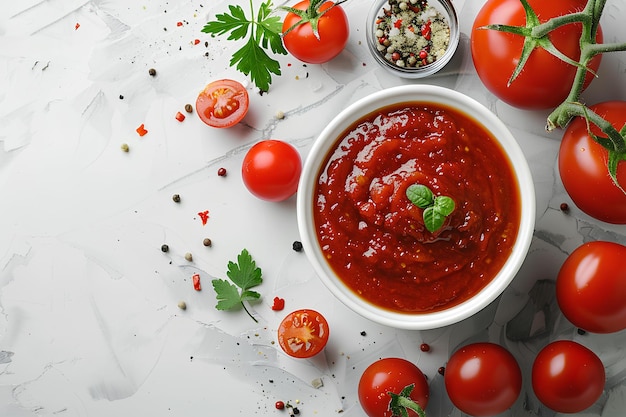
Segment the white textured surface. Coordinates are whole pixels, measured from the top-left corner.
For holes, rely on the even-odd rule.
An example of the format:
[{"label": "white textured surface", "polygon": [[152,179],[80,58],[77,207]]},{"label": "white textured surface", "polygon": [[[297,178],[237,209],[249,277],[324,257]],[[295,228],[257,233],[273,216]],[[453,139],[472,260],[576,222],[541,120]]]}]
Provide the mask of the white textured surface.
[{"label": "white textured surface", "polygon": [[[516,111],[489,96],[474,75],[464,35],[456,58],[441,76],[422,81],[455,88],[484,103],[509,125],[529,160],[537,188],[537,231],[527,262],[501,300],[462,324],[434,331],[397,331],[375,325],[348,311],[320,284],[303,254],[292,251],[291,243],[298,238],[294,198],[279,204],[258,201],[243,188],[239,172],[245,150],[261,139],[278,138],[295,144],[304,158],[316,135],[340,109],[370,92],[409,82],[393,78],[374,65],[364,42],[365,1],[345,2],[353,32],[346,50],[329,64],[304,66],[290,57],[281,57],[283,73],[263,97],[251,89],[251,111],[241,124],[227,131],[208,128],[194,115],[180,123],[173,118],[209,80],[228,77],[248,82],[227,64],[234,45],[200,32],[209,17],[226,9],[226,1],[2,0],[0,16],[0,416],[132,416],[281,415],[274,407],[275,400],[300,401],[301,416],[363,416],[356,400],[356,384],[363,368],[377,357],[399,355],[415,360],[430,378],[432,399],[428,411],[430,416],[461,415],[447,402],[438,370],[454,347],[472,340],[495,340],[516,354],[525,372],[525,392],[509,415],[545,415],[527,386],[533,354],[551,337],[573,338],[595,349],[606,365],[608,380],[606,396],[584,416],[622,416],[626,373],[625,334],[581,336],[559,316],[552,334],[523,344],[505,339],[505,324],[521,310],[535,281],[553,279],[567,253],[588,239],[607,239],[626,243],[624,226],[606,228],[573,209],[569,216],[559,212],[560,203],[568,200],[554,172],[559,133],[544,135],[545,114]],[[264,273],[263,301],[253,306],[259,325],[241,313],[218,313],[209,279],[225,276],[226,266],[245,246],[252,254]],[[273,342],[275,328],[286,311],[305,307],[318,309],[330,319],[331,339],[324,354],[309,362],[288,359]],[[600,77],[585,95],[589,102],[626,97],[626,55],[617,53],[604,58]],[[622,1],[609,1],[604,19],[606,41],[618,39],[626,11]],[[456,2],[464,34],[482,2]],[[273,296],[285,297],[286,309],[280,314],[270,309]],[[202,275],[204,290],[195,292],[189,278],[196,272]],[[143,122],[150,133],[140,138],[134,131]],[[204,227],[197,213],[209,209],[210,218]],[[432,351],[424,354],[418,349],[421,342],[430,343]],[[310,385],[314,378],[322,378],[324,386],[316,389]],[[214,240],[211,249],[201,245],[205,236]],[[226,178],[216,176],[219,166],[229,170]],[[187,311],[177,309],[179,299],[187,301]],[[171,202],[173,193],[181,194],[181,204]],[[129,143],[130,153],[120,152],[121,143]],[[193,263],[183,259],[186,252],[194,254]],[[280,121],[273,116],[280,110],[287,116]],[[163,242],[170,246],[168,254],[160,251]],[[148,76],[148,68],[156,68],[157,77]]]}]

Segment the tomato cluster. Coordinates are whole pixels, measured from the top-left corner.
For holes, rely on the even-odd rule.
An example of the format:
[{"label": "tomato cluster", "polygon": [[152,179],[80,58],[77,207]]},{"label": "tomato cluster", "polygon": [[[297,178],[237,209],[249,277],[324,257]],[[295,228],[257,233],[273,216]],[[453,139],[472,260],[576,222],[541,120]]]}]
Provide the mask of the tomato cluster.
[{"label": "tomato cluster", "polygon": [[[556,108],[548,118],[548,127],[566,127],[559,152],[559,173],[566,191],[579,209],[598,220],[616,224],[626,224],[626,170],[623,155],[626,144],[625,132],[621,133],[621,143],[620,148],[608,141],[607,135],[598,128],[589,111],[596,113],[619,132],[626,125],[626,101],[609,101],[597,104],[587,109],[581,104],[577,110],[567,109],[564,103],[577,102],[580,94],[591,82],[597,74],[602,54],[581,58],[581,48],[591,43],[603,43],[603,34],[598,16],[590,16],[586,0],[558,0],[552,1],[528,0],[529,12],[520,0],[487,0],[476,16],[471,33],[471,51],[475,68],[481,81],[496,97],[513,106],[524,109],[545,109]],[[575,12],[586,12],[588,19],[598,19],[594,24],[585,27],[580,20],[553,28],[542,38],[530,37],[531,29]],[[586,66],[583,80],[577,81],[577,64]],[[608,149],[614,150],[619,156],[611,161]]]}]

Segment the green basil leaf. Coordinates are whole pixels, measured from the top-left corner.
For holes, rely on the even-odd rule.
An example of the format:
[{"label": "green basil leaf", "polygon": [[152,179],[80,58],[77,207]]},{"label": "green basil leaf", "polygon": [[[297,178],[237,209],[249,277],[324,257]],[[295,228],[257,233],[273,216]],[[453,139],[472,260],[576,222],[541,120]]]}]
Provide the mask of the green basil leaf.
[{"label": "green basil leaf", "polygon": [[427,208],[433,204],[433,194],[431,190],[427,187],[423,185],[419,184],[415,184],[408,187],[406,191],[406,194],[410,201],[418,207],[421,208]]},{"label": "green basil leaf", "polygon": [[453,200],[449,197],[445,196],[440,196],[435,198],[434,205],[434,209],[442,215],[447,216],[453,212],[455,208],[455,204]]},{"label": "green basil leaf", "polygon": [[429,232],[433,233],[439,230],[443,225],[446,217],[440,213],[432,206],[425,209],[423,213],[424,224]]}]

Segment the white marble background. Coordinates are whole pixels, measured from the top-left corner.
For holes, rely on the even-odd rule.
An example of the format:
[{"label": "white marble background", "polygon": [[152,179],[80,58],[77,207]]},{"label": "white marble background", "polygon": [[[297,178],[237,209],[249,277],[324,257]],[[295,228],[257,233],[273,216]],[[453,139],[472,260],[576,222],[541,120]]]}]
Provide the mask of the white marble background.
[{"label": "white marble background", "polygon": [[[275,79],[269,94],[258,95],[250,85],[252,108],[240,126],[222,130],[209,128],[193,115],[180,124],[174,117],[208,81],[225,77],[248,81],[227,65],[234,45],[200,32],[205,23],[229,4],[220,0],[143,1],[111,0],[0,0],[0,417],[284,415],[273,407],[276,399],[297,404],[302,416],[364,416],[356,401],[356,384],[363,368],[378,356],[401,355],[417,362],[432,381],[428,416],[460,416],[445,397],[438,369],[456,346],[474,340],[500,341],[516,355],[524,371],[525,390],[508,416],[552,415],[535,400],[528,382],[533,355],[551,338],[573,338],[594,349],[605,363],[608,377],[606,395],[584,416],[623,416],[626,386],[625,334],[580,336],[558,313],[549,334],[523,343],[506,339],[507,324],[528,303],[528,292],[538,280],[552,281],[566,255],[585,240],[608,239],[626,243],[625,227],[601,225],[574,209],[565,216],[559,209],[560,202],[569,202],[554,171],[559,133],[544,134],[544,112],[521,112],[504,105],[487,93],[475,76],[467,48],[467,31],[482,1],[456,1],[464,36],[455,60],[437,77],[423,81],[461,90],[484,103],[509,125],[529,160],[537,186],[537,235],[523,269],[501,300],[462,324],[431,331],[398,331],[368,322],[346,309],[319,283],[304,255],[290,249],[298,237],[294,198],[280,204],[259,201],[246,191],[239,176],[244,151],[261,139],[276,138],[292,142],[305,158],[310,145],[324,125],[347,104],[382,88],[407,83],[380,70],[368,54],[364,39],[364,20],[371,1],[351,0],[344,4],[350,18],[351,36],[346,50],[329,64],[305,66],[291,57],[280,57],[284,75]],[[287,311],[306,307],[321,310],[331,322],[331,339],[324,354],[310,361],[287,358],[274,343],[274,332],[283,315],[270,309],[273,296],[284,297]],[[263,270],[262,302],[253,306],[259,325],[242,313],[217,312],[210,278],[225,276],[226,264],[246,247]],[[616,54],[604,58],[600,77],[584,96],[590,102],[626,97],[626,55]],[[607,42],[623,34],[624,1],[610,0],[603,21]],[[191,285],[191,275],[200,272],[204,288],[198,293]],[[144,122],[149,134],[140,138],[134,130]],[[198,213],[207,210],[211,215],[204,227]],[[422,341],[431,344],[431,353],[418,350]],[[310,384],[316,377],[325,383],[318,389]],[[216,176],[220,166],[229,170],[226,177]],[[176,306],[183,299],[189,307],[184,312]],[[212,238],[212,248],[202,245],[204,237]],[[122,143],[130,145],[129,154],[119,150]],[[176,193],[182,196],[178,205],[170,198]],[[169,253],[160,252],[161,244],[169,244]],[[194,255],[191,263],[183,257],[188,251]],[[156,69],[157,77],[147,75],[150,68]],[[274,117],[281,110],[285,119]]]}]

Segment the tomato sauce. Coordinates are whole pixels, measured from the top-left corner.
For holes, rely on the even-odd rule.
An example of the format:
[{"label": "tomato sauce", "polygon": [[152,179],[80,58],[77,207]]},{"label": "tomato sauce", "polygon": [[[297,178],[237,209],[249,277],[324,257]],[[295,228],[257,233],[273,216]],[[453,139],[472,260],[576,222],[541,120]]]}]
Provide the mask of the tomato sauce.
[{"label": "tomato sauce", "polygon": [[[479,123],[457,110],[429,103],[405,103],[383,108],[359,120],[341,135],[320,171],[316,192],[314,216],[320,245],[329,264],[346,285],[368,302],[392,311],[410,313],[424,313],[438,311],[463,302],[479,291],[493,279],[510,254],[517,235],[520,218],[520,196],[512,166],[500,145]],[[405,194],[408,186],[417,183],[425,185],[436,195],[450,196],[455,202],[456,208],[438,231],[431,233],[424,226],[422,210],[413,204]]]}]

